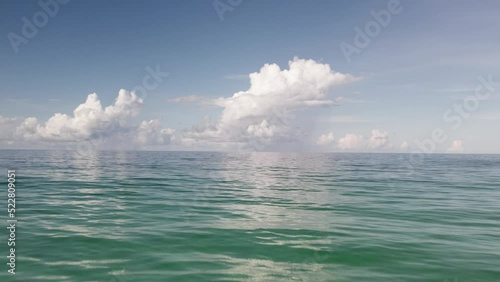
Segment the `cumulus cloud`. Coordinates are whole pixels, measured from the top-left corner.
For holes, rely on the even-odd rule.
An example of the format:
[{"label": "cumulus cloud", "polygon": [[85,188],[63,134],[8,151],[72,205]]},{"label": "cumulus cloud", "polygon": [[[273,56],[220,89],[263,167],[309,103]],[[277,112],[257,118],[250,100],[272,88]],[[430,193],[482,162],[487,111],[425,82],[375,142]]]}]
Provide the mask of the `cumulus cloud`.
[{"label": "cumulus cloud", "polygon": [[389,143],[389,137],[387,132],[385,131],[381,131],[377,129],[373,129],[375,130],[372,130],[372,135],[369,140],[368,147],[376,149],[386,147]]},{"label": "cumulus cloud", "polygon": [[140,145],[147,145],[168,144],[171,142],[174,137],[175,130],[167,128],[162,128],[161,124],[159,120],[151,120],[149,121],[144,121],[139,125],[135,139],[136,143]]},{"label": "cumulus cloud", "polygon": [[333,116],[324,117],[320,119],[321,122],[330,123],[366,123],[371,121],[368,119],[360,118],[356,116],[348,115],[331,115]]},{"label": "cumulus cloud", "polygon": [[[295,58],[288,63],[288,68],[282,69],[277,64],[265,64],[259,71],[249,74],[250,86],[247,90],[237,92],[230,96],[213,99],[195,95],[174,98],[166,101],[180,103],[196,103],[216,105],[222,109],[220,115],[213,119],[209,117],[190,128],[178,131],[162,127],[159,120],[148,120],[135,125],[130,122],[141,110],[144,101],[133,92],[120,90],[116,99],[111,105],[104,108],[96,93],[90,94],[84,102],[77,106],[71,114],[57,113],[44,122],[34,117],[19,119],[11,123],[7,122],[6,118],[0,119],[0,127],[11,136],[3,139],[9,142],[13,140],[22,140],[27,142],[51,144],[62,142],[75,142],[103,137],[114,142],[125,142],[139,146],[148,146],[158,144],[187,145],[194,149],[207,148],[216,148],[235,149],[252,147],[261,149],[270,146],[281,148],[303,138],[306,133],[296,118],[296,114],[303,109],[320,106],[325,107],[338,105],[339,98],[328,97],[333,87],[355,81],[361,78],[331,70],[329,65],[310,60]],[[373,140],[374,146],[382,146],[385,134],[381,133]],[[322,142],[334,142],[333,135],[327,134]]]},{"label": "cumulus cloud", "polygon": [[364,137],[362,135],[350,134],[346,134],[345,136],[339,139],[338,144],[338,148],[342,150],[343,150],[364,149],[366,145],[366,141]]},{"label": "cumulus cloud", "polygon": [[61,113],[57,113],[46,121],[44,124],[40,124],[36,118],[31,117],[26,119],[21,125],[16,128],[16,134],[21,137],[26,139],[33,140],[37,139],[55,141],[70,141],[83,139],[91,137],[96,131],[100,130],[105,126],[106,128],[117,127],[123,127],[125,118],[137,115],[144,101],[135,94],[122,89],[119,93],[113,105],[103,108],[97,94],[89,94],[85,102],[81,104],[73,111],[73,116]]},{"label": "cumulus cloud", "polygon": [[335,139],[333,133],[334,132],[329,132],[331,133],[321,135],[318,139],[316,143],[319,145],[324,145],[331,144]]},{"label": "cumulus cloud", "polygon": [[223,142],[251,142],[269,141],[270,139],[284,141],[290,140],[294,136],[301,135],[297,132],[290,132],[297,129],[291,125],[291,119],[295,111],[302,108],[321,105],[333,105],[338,103],[334,100],[326,99],[328,92],[333,86],[353,82],[359,78],[333,71],[328,64],[322,64],[312,60],[294,58],[289,64],[287,69],[282,70],[277,64],[266,64],[257,72],[249,74],[250,86],[248,90],[235,93],[230,97],[216,99],[214,103],[223,108],[222,112],[217,122],[204,129],[197,128],[196,132],[187,132],[190,137],[218,139]]},{"label": "cumulus cloud", "polygon": [[374,128],[370,137],[365,137],[362,135],[354,134],[350,133],[339,139],[337,147],[342,150],[381,150],[390,148],[390,140],[388,132],[379,130]]},{"label": "cumulus cloud", "polygon": [[10,129],[10,139],[18,141],[52,145],[62,142],[67,143],[91,140],[94,146],[105,146],[113,148],[131,148],[136,145],[141,146],[163,144],[169,144],[174,138],[175,131],[168,128],[162,128],[159,120],[144,121],[137,126],[130,123],[130,119],[139,113],[144,101],[134,93],[121,89],[113,104],[106,107],[102,106],[97,93],[89,94],[85,102],[77,106],[71,115],[60,113],[56,113],[44,123],[33,117],[22,120],[0,118],[0,127],[9,120],[12,125],[17,120],[16,126]]},{"label": "cumulus cloud", "polygon": [[247,131],[250,135],[258,137],[264,137],[264,138],[273,136],[275,132],[275,126],[271,125],[265,120],[264,120],[259,124],[253,125],[253,124],[248,126]]},{"label": "cumulus cloud", "polygon": [[36,118],[32,117],[25,119],[21,124],[16,127],[15,133],[16,137],[21,137],[21,139],[30,140],[34,140],[38,139],[37,130],[38,125],[39,127],[38,121]]},{"label": "cumulus cloud", "polygon": [[464,151],[463,144],[464,143],[460,140],[454,140],[452,143],[451,148],[450,146],[447,150],[447,152],[454,153],[460,153]]}]

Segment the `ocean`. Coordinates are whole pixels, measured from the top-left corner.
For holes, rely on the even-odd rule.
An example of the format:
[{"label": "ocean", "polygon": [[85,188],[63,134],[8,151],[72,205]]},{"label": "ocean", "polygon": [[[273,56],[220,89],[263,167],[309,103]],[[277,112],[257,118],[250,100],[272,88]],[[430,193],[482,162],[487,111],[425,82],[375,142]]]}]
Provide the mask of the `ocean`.
[{"label": "ocean", "polygon": [[[95,151],[83,154],[71,151],[27,151],[2,150],[0,156],[5,175],[2,181],[4,202],[1,215],[4,219],[0,243],[2,259],[0,281],[339,281],[437,281],[441,282],[500,281],[500,155],[465,155],[441,154],[421,155],[397,154],[296,153],[144,152]],[[8,273],[7,176],[7,169],[16,169],[16,246],[15,275]]]}]

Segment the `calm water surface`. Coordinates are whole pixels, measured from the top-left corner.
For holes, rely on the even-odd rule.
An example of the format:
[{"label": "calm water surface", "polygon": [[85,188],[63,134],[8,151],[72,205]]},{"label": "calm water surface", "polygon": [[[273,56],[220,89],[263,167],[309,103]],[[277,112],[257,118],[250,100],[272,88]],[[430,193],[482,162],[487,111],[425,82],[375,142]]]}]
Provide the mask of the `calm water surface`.
[{"label": "calm water surface", "polygon": [[[7,231],[4,227],[0,249],[3,259],[0,281],[360,281],[500,281],[500,155],[432,155],[422,158],[401,154],[326,154],[153,152],[95,152],[82,155],[75,152],[51,151],[0,151],[1,169],[15,168],[17,172],[17,272],[15,276],[7,274]],[[6,219],[6,203],[1,216]],[[6,177],[2,182],[6,190]]]}]

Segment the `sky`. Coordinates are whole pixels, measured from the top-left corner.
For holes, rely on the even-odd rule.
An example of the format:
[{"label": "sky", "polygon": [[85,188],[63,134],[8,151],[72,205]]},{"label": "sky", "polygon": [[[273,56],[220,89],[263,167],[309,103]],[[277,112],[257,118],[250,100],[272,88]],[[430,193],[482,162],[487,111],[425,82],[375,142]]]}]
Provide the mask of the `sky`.
[{"label": "sky", "polygon": [[500,153],[500,36],[500,1],[413,1],[409,0],[337,1],[192,0],[164,1],[31,0],[21,1],[0,1],[0,149],[152,150],[367,152],[474,153]]}]

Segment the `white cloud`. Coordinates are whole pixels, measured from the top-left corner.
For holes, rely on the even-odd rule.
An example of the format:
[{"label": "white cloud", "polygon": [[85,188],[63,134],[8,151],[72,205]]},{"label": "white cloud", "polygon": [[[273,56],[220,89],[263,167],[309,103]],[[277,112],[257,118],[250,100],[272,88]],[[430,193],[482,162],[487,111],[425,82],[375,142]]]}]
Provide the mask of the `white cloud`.
[{"label": "white cloud", "polygon": [[73,112],[72,116],[65,114],[57,113],[46,121],[45,124],[40,124],[37,119],[32,117],[25,120],[16,130],[16,134],[23,138],[32,140],[71,141],[89,138],[95,133],[103,128],[120,127],[124,126],[124,119],[133,116],[137,115],[144,101],[133,93],[121,89],[113,105],[103,108],[97,94],[89,94],[85,102],[79,105]]},{"label": "white cloud", "polygon": [[214,102],[213,100],[205,98],[206,97],[195,95],[190,95],[186,96],[182,96],[174,98],[169,99],[165,100],[168,102],[183,103],[196,103],[213,104]]},{"label": "white cloud", "polygon": [[165,144],[169,144],[174,137],[175,130],[167,128],[162,128],[159,120],[152,120],[148,121],[143,121],[140,125],[137,130],[136,138],[135,139],[137,144],[142,145],[150,145]]},{"label": "white cloud", "polygon": [[[41,145],[50,145],[75,142],[85,140],[104,139],[110,147],[130,148],[124,145],[149,147],[155,145],[189,146],[193,149],[212,148],[237,149],[250,147],[259,148],[284,148],[305,136],[305,131],[293,117],[301,109],[318,106],[330,106],[338,104],[337,99],[326,97],[334,86],[348,83],[361,79],[350,75],[337,72],[331,69],[329,65],[310,60],[295,58],[288,63],[288,69],[281,69],[277,64],[266,64],[257,72],[246,75],[251,80],[249,89],[237,92],[229,97],[211,99],[195,95],[174,98],[167,101],[182,103],[196,103],[211,104],[222,108],[220,116],[214,119],[206,118],[199,124],[185,130],[177,131],[162,127],[159,120],[150,120],[134,125],[130,120],[140,112],[144,101],[134,93],[121,89],[113,104],[106,107],[102,106],[97,93],[90,94],[84,102],[76,107],[72,114],[57,113],[44,122],[32,117],[8,122],[7,118],[0,119],[0,126],[8,135],[1,139],[3,143],[15,140]],[[325,142],[334,142],[333,136],[326,136]]]},{"label": "white cloud", "polygon": [[258,137],[265,137],[263,138],[271,137],[274,135],[276,127],[272,125],[271,125],[265,120],[263,120],[262,123],[255,125],[253,124],[248,126],[247,131],[250,135]]},{"label": "white cloud", "polygon": [[365,138],[361,135],[351,134],[346,134],[343,138],[339,139],[338,144],[339,149],[344,150],[349,150],[362,149],[366,147],[366,142]]},{"label": "white cloud", "polygon": [[[138,114],[144,101],[135,94],[122,89],[112,105],[103,108],[97,94],[89,94],[85,102],[76,107],[72,115],[57,113],[48,119],[45,123],[40,123],[35,117],[29,117],[18,123],[11,130],[10,139],[22,142],[26,144],[53,145],[63,142],[67,144],[83,141],[89,141],[94,146],[100,146],[110,148],[133,148],[136,144],[140,147],[152,145],[163,145],[171,143],[174,138],[175,129],[162,128],[159,120],[143,121],[138,127],[130,123],[130,118]],[[4,123],[4,119],[0,117],[0,126]],[[12,124],[13,119],[9,119]]]},{"label": "white cloud", "polygon": [[380,148],[385,147],[390,144],[389,143],[389,137],[387,132],[385,131],[383,132],[377,129],[373,129],[375,130],[372,130],[372,135],[369,140],[368,147],[376,149]]},{"label": "white cloud", "polygon": [[38,139],[37,132],[38,121],[35,117],[32,117],[25,119],[21,124],[16,127],[15,133],[16,137],[21,137],[21,139],[30,140],[34,140]]},{"label": "white cloud", "polygon": [[452,143],[451,148],[450,146],[447,150],[447,152],[454,153],[459,153],[464,151],[463,144],[464,143],[460,140],[454,140]]},{"label": "white cloud", "polygon": [[239,142],[248,143],[266,141],[268,144],[271,140],[285,142],[300,134],[292,124],[292,114],[299,109],[312,106],[338,104],[335,100],[325,99],[328,92],[333,86],[352,82],[358,79],[350,75],[333,71],[328,64],[322,64],[312,60],[294,58],[289,64],[289,68],[282,70],[277,64],[266,64],[257,72],[250,74],[250,89],[238,92],[228,98],[220,98],[215,100],[215,104],[223,108],[221,115],[217,121],[206,128],[198,128],[193,132],[187,132],[188,137],[198,139],[210,139],[215,142]]},{"label": "white cloud", "polygon": [[360,150],[377,151],[386,149],[391,147],[389,135],[386,131],[382,131],[377,129],[373,129],[369,138],[366,138],[362,135],[352,134],[346,134],[343,138],[339,139],[337,147],[342,150]]},{"label": "white cloud", "polygon": [[324,145],[333,143],[335,139],[333,133],[334,132],[329,132],[331,133],[321,135],[318,139],[317,142],[318,145]]}]

